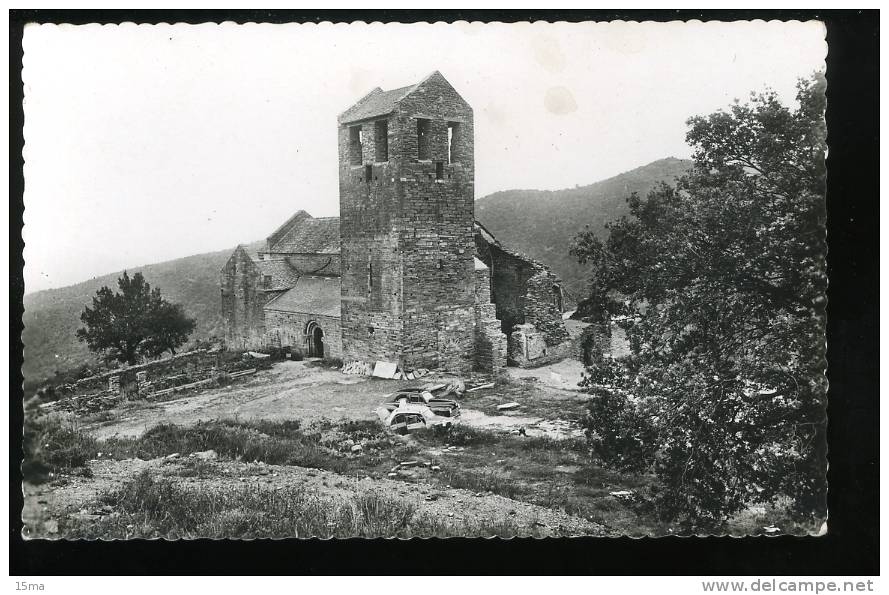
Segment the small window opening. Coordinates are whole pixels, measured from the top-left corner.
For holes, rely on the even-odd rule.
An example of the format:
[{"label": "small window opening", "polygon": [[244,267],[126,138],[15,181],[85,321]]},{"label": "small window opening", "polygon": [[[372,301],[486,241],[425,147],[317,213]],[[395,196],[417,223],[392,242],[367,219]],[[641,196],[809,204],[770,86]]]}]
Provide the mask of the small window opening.
[{"label": "small window opening", "polygon": [[443,267],[443,259],[439,259],[437,265],[437,267],[440,271]]},{"label": "small window opening", "polygon": [[369,294],[373,289],[373,268],[372,263],[368,263],[368,269],[367,286]]},{"label": "small window opening", "polygon": [[263,279],[263,283],[264,287],[270,287],[272,284],[272,276],[270,275],[264,275]]},{"label": "small window opening", "polygon": [[386,120],[375,121],[375,162],[383,162],[388,161],[388,121]]},{"label": "small window opening", "polygon": [[365,168],[365,182],[370,183],[372,179],[373,175],[373,169],[371,165],[366,165]]},{"label": "small window opening", "polygon": [[361,165],[362,161],[362,133],[360,125],[349,128],[350,138],[349,146],[350,164],[353,165]]},{"label": "small window opening", "polygon": [[552,285],[553,297],[553,304],[561,313],[563,310],[563,300],[562,293],[561,289],[559,285]]},{"label": "small window opening", "polygon": [[443,179],[444,174],[443,163],[444,162],[438,161],[440,162],[436,162],[436,173],[435,175],[436,179]]},{"label": "small window opening", "polygon": [[460,136],[459,133],[460,128],[458,122],[448,122],[448,163],[455,163],[459,161],[459,148],[458,144]]},{"label": "small window opening", "polygon": [[373,326],[369,326],[368,325],[367,330],[368,335],[372,335],[375,333],[375,329]]},{"label": "small window opening", "polygon": [[418,158],[420,160],[426,160],[430,159],[430,143],[431,139],[430,120],[426,119],[417,119]]}]

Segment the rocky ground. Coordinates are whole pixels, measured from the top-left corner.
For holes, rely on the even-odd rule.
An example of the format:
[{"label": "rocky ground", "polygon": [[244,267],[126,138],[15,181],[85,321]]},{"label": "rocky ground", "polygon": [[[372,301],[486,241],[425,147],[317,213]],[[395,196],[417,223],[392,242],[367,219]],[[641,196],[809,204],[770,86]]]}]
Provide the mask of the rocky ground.
[{"label": "rocky ground", "polygon": [[[208,389],[177,399],[156,403],[146,402],[126,403],[115,410],[102,414],[99,421],[84,420],[83,428],[99,440],[115,436],[136,436],[157,423],[191,424],[199,421],[225,418],[275,421],[296,419],[306,421],[323,418],[360,420],[377,418],[374,411],[381,403],[384,395],[406,386],[437,381],[433,374],[418,381],[399,381],[344,374],[319,362],[283,361],[244,382],[221,388]],[[553,426],[552,420],[525,407],[506,412],[477,410],[472,404],[499,398],[499,402],[510,402],[512,394],[499,394],[496,388],[467,394],[461,400],[463,410],[462,423],[477,427],[508,429],[528,428],[532,435],[548,434],[558,438],[577,434],[578,427]],[[533,387],[535,400],[565,400],[570,407],[583,398],[574,389],[577,383],[567,391],[565,380],[559,379],[559,387],[551,385],[553,369],[563,373],[570,369],[574,375],[564,374],[567,378],[579,380],[580,365],[557,364],[533,370],[533,379],[545,379]],[[527,379],[532,376],[528,370],[509,370],[517,378]]]},{"label": "rocky ground", "polygon": [[463,489],[440,489],[423,482],[422,475],[431,471],[424,467],[400,474],[398,479],[376,479],[343,475],[323,470],[299,467],[212,460],[203,470],[204,477],[182,477],[191,468],[189,456],[148,460],[130,459],[121,461],[105,460],[91,461],[92,478],[69,476],[56,481],[55,485],[36,486],[25,483],[25,507],[22,514],[27,537],[64,538],[60,530],[60,520],[94,521],[118,513],[98,500],[101,494],[120,486],[145,470],[160,478],[172,478],[180,487],[204,490],[235,490],[247,486],[268,490],[277,490],[293,487],[308,488],[332,497],[346,497],[370,491],[375,491],[413,503],[419,512],[429,513],[457,526],[483,519],[493,522],[508,521],[527,530],[526,536],[603,535],[604,528],[590,521],[554,510],[488,493],[478,493]]},{"label": "rocky ground", "polygon": [[[456,453],[429,448],[415,467],[404,467],[386,477],[357,474],[353,476],[295,466],[270,465],[217,458],[204,462],[200,476],[190,477],[188,471],[193,465],[194,457],[112,460],[100,456],[88,463],[88,472],[54,477],[42,485],[24,484],[25,504],[23,516],[27,534],[33,537],[64,538],[62,528],[72,519],[87,522],[117,513],[100,502],[101,497],[147,470],[152,476],[173,478],[178,486],[214,490],[227,490],[254,484],[268,490],[300,485],[330,495],[354,495],[373,490],[413,502],[418,509],[454,523],[483,518],[493,522],[509,521],[536,536],[559,535],[600,535],[607,531],[601,524],[582,516],[493,493],[454,488],[433,480],[430,462]],[[113,438],[132,438],[161,423],[188,425],[208,420],[272,421],[299,420],[305,424],[324,418],[332,420],[371,420],[384,395],[415,382],[386,380],[344,374],[322,363],[284,361],[240,383],[221,388],[207,389],[164,402],[130,402],[108,412],[73,420],[80,429],[101,441]],[[489,388],[463,395],[460,423],[487,431],[548,437],[559,440],[581,435],[578,423],[563,413],[576,413],[584,398],[569,386],[574,379],[565,364],[554,365],[559,370],[538,369],[534,378],[526,371],[517,371],[516,377]],[[555,466],[553,473],[564,475],[580,469],[571,465]],[[519,406],[506,412],[496,409],[499,403],[519,401]],[[420,382],[434,382],[437,378],[431,375]],[[509,473],[494,470],[499,476],[508,477]]]}]

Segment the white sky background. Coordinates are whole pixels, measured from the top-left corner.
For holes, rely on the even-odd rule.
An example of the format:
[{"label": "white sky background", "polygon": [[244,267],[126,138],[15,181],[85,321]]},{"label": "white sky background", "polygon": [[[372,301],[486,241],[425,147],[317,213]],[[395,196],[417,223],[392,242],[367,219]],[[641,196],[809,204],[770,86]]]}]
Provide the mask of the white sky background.
[{"label": "white sky background", "polygon": [[264,238],[299,208],[319,217],[338,215],[336,116],[375,86],[387,89],[412,84],[439,69],[475,111],[476,197],[511,188],[557,189],[588,184],[667,156],[688,157],[685,120],[692,115],[708,114],[769,85],[791,103],[797,79],[825,66],[824,30],[819,23],[687,23],[287,25],[30,26],[24,37],[25,126],[25,291],[67,285],[116,270],[229,247]]}]

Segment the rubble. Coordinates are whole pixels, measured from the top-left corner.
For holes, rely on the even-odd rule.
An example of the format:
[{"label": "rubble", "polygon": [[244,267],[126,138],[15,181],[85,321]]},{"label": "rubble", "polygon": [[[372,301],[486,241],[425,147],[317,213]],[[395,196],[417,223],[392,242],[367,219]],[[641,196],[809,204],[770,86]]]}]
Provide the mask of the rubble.
[{"label": "rubble", "polygon": [[375,364],[372,374],[375,377],[380,378],[391,379],[397,374],[397,364],[393,362],[377,361]]},{"label": "rubble", "polygon": [[496,385],[493,381],[489,383],[483,384],[466,390],[467,393],[469,393],[481,390],[492,388]]},{"label": "rubble", "polygon": [[511,402],[503,404],[497,405],[497,409],[501,411],[510,410],[516,409],[516,408],[520,407],[520,404],[516,402]]},{"label": "rubble", "polygon": [[358,361],[353,361],[344,365],[341,371],[345,374],[368,376],[372,375],[372,368],[369,363]]},{"label": "rubble", "polygon": [[211,450],[202,451],[193,453],[190,456],[197,459],[206,461],[213,460],[217,459],[218,456],[216,451],[211,449]]}]

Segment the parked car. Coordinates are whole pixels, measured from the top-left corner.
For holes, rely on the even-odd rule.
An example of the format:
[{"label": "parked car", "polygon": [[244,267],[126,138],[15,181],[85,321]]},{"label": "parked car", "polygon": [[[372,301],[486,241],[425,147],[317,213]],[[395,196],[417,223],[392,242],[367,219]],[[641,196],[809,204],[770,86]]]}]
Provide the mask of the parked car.
[{"label": "parked car", "polygon": [[433,413],[431,409],[424,405],[406,404],[391,411],[382,406],[378,410],[378,414],[386,427],[396,433],[405,434],[436,425],[449,425],[453,423]]},{"label": "parked car", "polygon": [[458,417],[460,413],[460,405],[455,400],[444,398],[448,391],[448,385],[444,384],[435,385],[410,387],[397,391],[386,396],[383,406],[389,411],[393,411],[405,405],[419,405],[428,407],[434,414],[445,417]]}]

